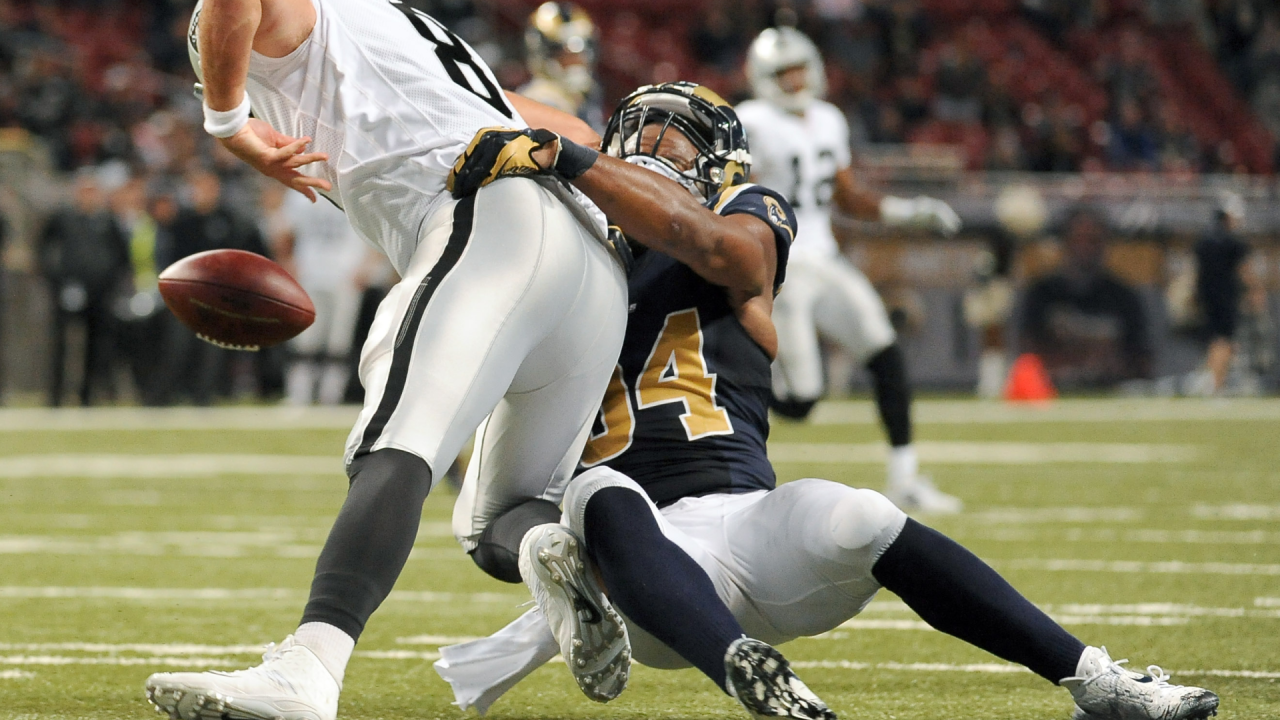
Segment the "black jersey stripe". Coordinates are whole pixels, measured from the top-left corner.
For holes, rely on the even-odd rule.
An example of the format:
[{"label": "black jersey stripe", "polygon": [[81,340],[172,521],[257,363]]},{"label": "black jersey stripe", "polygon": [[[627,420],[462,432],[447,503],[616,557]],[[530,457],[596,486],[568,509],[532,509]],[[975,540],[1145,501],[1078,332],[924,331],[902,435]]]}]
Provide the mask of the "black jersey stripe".
[{"label": "black jersey stripe", "polygon": [[404,392],[416,336],[423,317],[433,295],[443,280],[456,265],[467,245],[473,229],[475,194],[459,200],[453,211],[453,225],[451,233],[441,256],[416,290],[396,338],[390,372],[377,410],[365,429],[361,443],[354,455],[358,457],[371,451],[394,412]]}]

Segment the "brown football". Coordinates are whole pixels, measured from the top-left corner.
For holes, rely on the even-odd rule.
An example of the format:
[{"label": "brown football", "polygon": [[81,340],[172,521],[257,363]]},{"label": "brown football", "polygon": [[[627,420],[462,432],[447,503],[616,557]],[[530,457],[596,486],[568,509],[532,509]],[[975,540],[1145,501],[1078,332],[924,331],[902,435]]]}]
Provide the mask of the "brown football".
[{"label": "brown football", "polygon": [[218,345],[235,349],[252,350],[280,343],[297,335],[311,325],[315,318],[314,305],[302,287],[279,265],[265,257],[247,251],[227,249],[203,252],[184,258],[165,269],[159,276],[159,291],[172,312],[201,338]]}]

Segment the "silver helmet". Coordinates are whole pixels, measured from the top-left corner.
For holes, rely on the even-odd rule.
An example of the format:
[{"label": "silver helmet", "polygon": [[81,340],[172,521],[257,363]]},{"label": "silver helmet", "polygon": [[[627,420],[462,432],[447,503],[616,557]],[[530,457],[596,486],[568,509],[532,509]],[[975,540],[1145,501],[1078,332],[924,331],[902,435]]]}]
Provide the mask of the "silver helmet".
[{"label": "silver helmet", "polygon": [[[815,44],[801,32],[792,27],[766,28],[752,43],[747,54],[746,72],[755,96],[788,111],[801,113],[813,101],[824,96],[826,89],[826,81],[822,58]],[[806,86],[798,92],[786,93],[777,82],[777,76],[781,71],[800,66],[806,67]]]},{"label": "silver helmet", "polygon": [[192,12],[187,35],[187,47],[189,60],[198,80],[196,87],[197,94],[201,94],[203,79],[198,44],[199,20],[204,0],[198,0]]}]

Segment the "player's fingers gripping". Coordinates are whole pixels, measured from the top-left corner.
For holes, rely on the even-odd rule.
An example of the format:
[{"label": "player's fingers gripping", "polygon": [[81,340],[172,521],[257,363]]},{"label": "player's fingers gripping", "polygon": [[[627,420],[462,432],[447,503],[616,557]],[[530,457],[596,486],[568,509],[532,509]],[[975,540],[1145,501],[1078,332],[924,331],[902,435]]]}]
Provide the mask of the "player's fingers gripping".
[{"label": "player's fingers gripping", "polygon": [[549,167],[544,167],[533,159],[533,153],[559,138],[548,130],[515,130],[503,128],[485,128],[478,132],[467,149],[455,164],[447,182],[447,187],[455,198],[462,198],[474,193],[480,188],[502,177],[537,175],[550,172]]}]

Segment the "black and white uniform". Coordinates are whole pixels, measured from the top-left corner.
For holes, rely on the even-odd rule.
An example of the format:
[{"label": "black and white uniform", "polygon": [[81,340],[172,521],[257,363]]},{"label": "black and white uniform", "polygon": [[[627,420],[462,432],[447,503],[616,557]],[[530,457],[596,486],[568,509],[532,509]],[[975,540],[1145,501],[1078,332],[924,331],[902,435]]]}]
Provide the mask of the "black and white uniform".
[{"label": "black and white uniform", "polygon": [[841,111],[832,104],[818,100],[810,104],[802,118],[762,100],[749,100],[735,107],[751,145],[753,180],[783,192],[792,204],[800,226],[792,251],[788,281],[775,301],[773,316],[780,346],[773,368],[774,396],[803,401],[819,399],[824,391],[819,335],[839,343],[861,365],[895,341],[896,336],[881,298],[862,272],[840,253],[830,223],[836,172],[851,165],[848,122]]},{"label": "black and white uniform", "polygon": [[401,278],[380,307],[358,366],[367,401],[347,442],[346,461],[375,450],[393,448],[422,457],[438,480],[481,421],[488,418],[478,440],[476,469],[460,502],[469,520],[457,527],[460,541],[470,550],[489,518],[531,497],[558,501],[585,439],[621,344],[626,308],[624,273],[604,244],[604,217],[589,200],[556,184],[506,178],[459,202],[444,191],[449,170],[479,129],[490,126],[527,127],[478,55],[435,20],[400,3],[383,0],[312,0],[318,16],[312,34],[294,51],[281,59],[252,55],[247,86],[254,113],[283,133],[314,138],[313,149],[328,153],[329,160],[301,169],[333,183],[327,196],[344,211],[359,235],[384,251]]},{"label": "black and white uniform", "polygon": [[[907,516],[880,493],[819,479],[802,479],[777,487],[765,444],[768,435],[769,357],[740,324],[723,291],[669,256],[650,250],[637,257],[629,285],[633,304],[620,362],[584,456],[585,470],[571,482],[564,498],[562,522],[583,536],[585,507],[594,493],[609,487],[625,487],[645,498],[663,534],[688,554],[708,574],[718,594],[749,636],[773,644],[829,631],[860,612],[881,588],[871,569],[903,529]],[[490,637],[443,649],[437,669],[450,683],[461,706],[474,705],[482,712],[503,692],[559,652],[559,645],[536,608]],[[748,213],[771,223],[778,243],[778,280],[792,281],[787,256],[796,220],[780,195],[757,185],[732,188],[708,204],[720,214]],[[688,667],[690,663],[632,622],[627,623],[634,659],[661,669]]]}]

